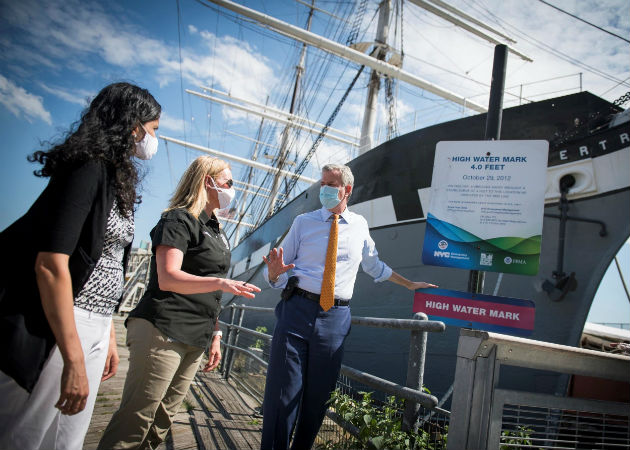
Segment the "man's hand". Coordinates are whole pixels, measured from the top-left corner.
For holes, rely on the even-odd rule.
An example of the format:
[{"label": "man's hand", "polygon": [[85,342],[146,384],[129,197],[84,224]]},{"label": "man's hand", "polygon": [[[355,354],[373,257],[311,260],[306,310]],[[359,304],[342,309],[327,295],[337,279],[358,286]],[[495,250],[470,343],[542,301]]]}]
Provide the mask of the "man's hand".
[{"label": "man's hand", "polygon": [[389,279],[388,280],[395,283],[400,285],[412,291],[419,289],[432,288],[437,288],[438,286],[430,283],[424,282],[417,282],[411,281],[393,271]]},{"label": "man's hand", "polygon": [[221,337],[217,336],[213,338],[212,343],[209,350],[208,361],[203,369],[203,372],[208,372],[216,368],[219,364],[221,360],[220,338]]},{"label": "man's hand", "polygon": [[281,246],[279,249],[273,248],[267,257],[263,256],[263,261],[267,264],[268,268],[269,278],[270,281],[276,281],[281,274],[286,272],[295,267],[294,264],[285,265],[283,258],[283,250]]},{"label": "man's hand", "polygon": [[436,288],[439,286],[430,283],[424,282],[410,282],[409,286],[407,286],[409,290],[414,291],[418,289],[432,288]]}]

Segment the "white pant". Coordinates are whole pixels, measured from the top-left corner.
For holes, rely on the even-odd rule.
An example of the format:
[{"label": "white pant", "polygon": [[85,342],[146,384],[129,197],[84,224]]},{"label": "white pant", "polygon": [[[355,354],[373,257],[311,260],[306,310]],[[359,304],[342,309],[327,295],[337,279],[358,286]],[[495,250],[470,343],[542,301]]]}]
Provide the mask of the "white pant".
[{"label": "white pant", "polygon": [[83,350],[89,386],[89,393],[85,410],[73,416],[64,415],[54,406],[59,397],[63,362],[59,349],[55,345],[31,394],[18,385],[14,380],[0,371],[0,424],[0,450],[81,450],[90,422],[108,351],[111,321],[111,317],[74,307],[74,313],[76,326]]}]

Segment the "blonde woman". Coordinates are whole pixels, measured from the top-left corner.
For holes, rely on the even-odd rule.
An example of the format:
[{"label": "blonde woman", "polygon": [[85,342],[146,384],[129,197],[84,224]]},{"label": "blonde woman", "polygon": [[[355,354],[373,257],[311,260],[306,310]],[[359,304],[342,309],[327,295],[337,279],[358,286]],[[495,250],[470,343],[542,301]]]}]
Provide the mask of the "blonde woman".
[{"label": "blonde woman", "polygon": [[119,409],[114,413],[97,449],[154,449],[163,441],[182,402],[200,363],[203,352],[209,344],[209,359],[203,370],[210,371],[217,367],[221,358],[220,346],[221,332],[217,329],[222,291],[252,299],[260,289],[254,285],[225,278],[230,264],[230,250],[227,238],[214,213],[217,208],[227,208],[234,196],[233,181],[229,166],[224,160],[201,155],[191,164],[182,177],[167,209],[151,232],[153,257],[151,263],[150,281],[146,292],[127,320],[127,345],[130,351],[129,368]]}]

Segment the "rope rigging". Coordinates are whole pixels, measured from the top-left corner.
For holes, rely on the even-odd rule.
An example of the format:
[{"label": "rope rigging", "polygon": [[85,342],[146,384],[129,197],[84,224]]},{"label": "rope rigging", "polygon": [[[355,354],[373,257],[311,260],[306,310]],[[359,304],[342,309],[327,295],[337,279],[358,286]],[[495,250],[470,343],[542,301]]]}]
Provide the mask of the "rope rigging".
[{"label": "rope rigging", "polygon": [[538,1],[557,10],[586,24],[606,33],[613,36],[618,38],[630,44],[630,40],[609,31],[603,28],[577,16],[550,3],[544,0],[540,0]]},{"label": "rope rigging", "polygon": [[[385,87],[385,99],[387,107],[388,116],[387,127],[387,141],[399,135],[399,130],[396,109],[396,96],[394,92],[398,85],[397,80],[390,77],[385,77],[384,83]],[[400,4],[396,3],[396,7],[399,11],[399,14],[395,14],[394,17],[400,17],[400,66],[402,66],[404,55],[404,50],[403,46],[404,42],[403,35],[403,4],[404,0],[399,0]],[[394,40],[395,43],[398,30],[398,22],[396,21]]]},{"label": "rope rigging", "polygon": [[313,155],[321,143],[324,136],[332,124],[355,84],[362,72],[365,66],[362,65],[359,69],[340,101],[335,108],[322,130],[321,130],[311,148],[300,164],[291,178],[285,197],[278,200],[273,210],[273,215],[281,208],[289,193],[294,187],[297,182],[299,177],[305,169]]},{"label": "rope rigging", "polygon": [[346,41],[346,45],[350,46],[355,43],[358,37],[360,29],[361,24],[363,20],[367,7],[367,0],[360,0],[357,12],[354,19],[351,30]]},{"label": "rope rigging", "polygon": [[[296,110],[305,112],[301,116],[308,117],[308,112],[319,92],[323,81],[330,72],[331,64],[336,60],[333,55],[321,55],[309,52],[306,58],[316,58],[320,60],[313,66],[315,70],[306,72],[300,83],[305,89],[300,89],[300,100],[296,101]],[[255,227],[265,220],[267,213],[269,198],[258,193],[267,186],[269,186],[274,175],[267,172],[263,178],[252,182],[259,189],[254,189],[246,206],[240,210],[238,220],[230,224],[231,229],[228,233],[231,239],[241,221],[246,222],[245,216],[256,218],[252,223]],[[296,164],[298,160],[298,153],[303,153],[297,148],[309,144],[300,138],[300,131],[294,129],[287,138],[286,149],[291,148]],[[337,23],[328,21],[327,34],[331,34],[339,39],[348,33],[349,22]],[[258,141],[268,142],[277,140],[277,126],[267,122],[263,133],[259,135]],[[287,182],[289,178],[283,178],[282,189],[278,189],[279,201],[285,201],[288,194],[293,190],[295,183],[291,185]],[[338,10],[343,11],[343,15],[348,16],[354,8],[350,3],[338,6]],[[290,153],[286,152],[283,159],[281,154],[276,156],[271,164],[277,168]],[[326,110],[326,106],[334,99],[330,96],[325,99],[324,106],[319,111],[319,116]],[[343,69],[338,79],[337,84],[342,80],[349,66],[349,62]],[[329,125],[325,129],[324,134],[328,131]],[[244,232],[245,237],[250,232]],[[303,172],[304,166],[299,173]]]},{"label": "rope rigging", "polygon": [[629,101],[630,101],[630,91],[628,91],[617,99],[613,101],[613,104],[616,106],[620,107]]}]

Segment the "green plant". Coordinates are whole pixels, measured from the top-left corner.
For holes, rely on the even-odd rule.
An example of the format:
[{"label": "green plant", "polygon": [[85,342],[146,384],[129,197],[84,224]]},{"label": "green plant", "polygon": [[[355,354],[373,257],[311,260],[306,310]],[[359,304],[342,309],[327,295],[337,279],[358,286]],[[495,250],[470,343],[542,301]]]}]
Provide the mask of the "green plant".
[{"label": "green plant", "polygon": [[184,399],[182,403],[182,405],[185,411],[189,412],[193,410],[194,408],[194,407],[188,399]]},{"label": "green plant", "polygon": [[[252,347],[255,348],[262,349],[264,345],[264,341],[261,339],[256,339],[256,340]],[[255,330],[255,331],[263,333],[265,333],[267,332],[267,328],[264,326],[257,326]]]},{"label": "green plant", "polygon": [[515,448],[522,448],[514,446],[517,445],[527,446],[527,448],[531,448],[532,444],[531,435],[534,431],[531,429],[524,426],[519,425],[515,430],[503,430],[501,434],[501,444],[505,444],[500,447],[501,450],[507,450]]},{"label": "green plant", "polygon": [[338,448],[354,448],[399,449],[421,448],[429,450],[446,449],[446,435],[433,436],[423,430],[419,430],[418,433],[402,431],[402,419],[399,413],[403,405],[393,396],[388,397],[382,407],[377,407],[373,401],[371,392],[360,392],[361,398],[355,399],[336,390],[331,395],[329,404],[342,419],[358,428],[360,435],[340,443],[333,443],[329,441],[317,447],[321,449]]}]

